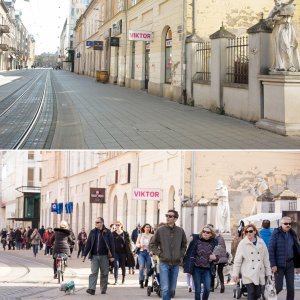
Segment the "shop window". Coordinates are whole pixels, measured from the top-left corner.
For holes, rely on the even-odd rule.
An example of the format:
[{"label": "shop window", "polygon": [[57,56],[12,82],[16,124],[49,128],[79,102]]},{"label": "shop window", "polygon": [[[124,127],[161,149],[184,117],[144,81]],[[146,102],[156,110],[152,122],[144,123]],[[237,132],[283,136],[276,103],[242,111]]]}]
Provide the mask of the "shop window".
[{"label": "shop window", "polygon": [[169,28],[166,35],[165,44],[165,83],[170,84],[171,84],[172,80],[172,32],[170,28]]},{"label": "shop window", "polygon": [[27,186],[33,186],[34,184],[34,169],[32,168],[28,168],[28,175]]},{"label": "shop window", "polygon": [[136,43],[134,42],[132,42],[132,59],[131,74],[131,78],[134,79],[135,77],[135,59]]}]

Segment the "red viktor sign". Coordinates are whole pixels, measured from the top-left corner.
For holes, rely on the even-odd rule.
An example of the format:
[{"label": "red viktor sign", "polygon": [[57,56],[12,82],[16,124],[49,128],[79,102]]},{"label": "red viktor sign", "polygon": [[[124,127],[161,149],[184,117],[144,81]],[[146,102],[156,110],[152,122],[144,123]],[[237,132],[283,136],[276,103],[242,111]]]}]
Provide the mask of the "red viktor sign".
[{"label": "red viktor sign", "polygon": [[90,188],[90,203],[105,203],[105,188]]}]

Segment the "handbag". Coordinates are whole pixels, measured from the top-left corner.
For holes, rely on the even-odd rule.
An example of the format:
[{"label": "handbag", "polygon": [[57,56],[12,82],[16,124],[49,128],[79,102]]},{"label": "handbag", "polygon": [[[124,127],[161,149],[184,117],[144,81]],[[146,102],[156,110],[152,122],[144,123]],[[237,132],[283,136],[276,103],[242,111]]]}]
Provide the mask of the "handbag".
[{"label": "handbag", "polygon": [[265,300],[277,300],[277,297],[275,285],[275,281],[274,274],[271,275],[273,276],[268,276],[268,278],[265,287],[264,294]]},{"label": "handbag", "polygon": [[109,260],[111,258],[113,258],[113,256],[107,243],[107,242],[104,237],[102,233],[102,236],[108,251],[108,256]]}]

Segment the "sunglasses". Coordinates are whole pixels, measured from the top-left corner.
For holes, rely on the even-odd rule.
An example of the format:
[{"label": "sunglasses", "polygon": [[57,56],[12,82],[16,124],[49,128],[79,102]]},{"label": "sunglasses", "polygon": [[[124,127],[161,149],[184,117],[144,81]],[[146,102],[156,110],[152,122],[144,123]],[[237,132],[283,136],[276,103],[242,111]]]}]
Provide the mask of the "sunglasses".
[{"label": "sunglasses", "polygon": [[248,230],[244,232],[248,233],[253,233],[255,231],[253,230]]},{"label": "sunglasses", "polygon": [[209,231],[203,230],[202,233],[209,234],[211,234],[211,231]]},{"label": "sunglasses", "polygon": [[175,218],[175,216],[173,215],[166,214],[165,217],[170,218]]},{"label": "sunglasses", "polygon": [[291,223],[282,223],[286,226],[291,226]]},{"label": "sunglasses", "polygon": [[97,222],[99,221],[95,222],[97,224],[104,223],[102,222]]}]

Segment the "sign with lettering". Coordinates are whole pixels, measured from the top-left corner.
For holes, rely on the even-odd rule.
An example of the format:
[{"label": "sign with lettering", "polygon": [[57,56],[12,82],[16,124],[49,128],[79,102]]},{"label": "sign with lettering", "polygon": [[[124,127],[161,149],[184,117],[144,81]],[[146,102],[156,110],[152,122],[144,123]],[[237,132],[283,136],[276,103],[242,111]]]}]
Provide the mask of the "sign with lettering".
[{"label": "sign with lettering", "polygon": [[120,41],[119,43],[120,38],[116,37],[111,37],[110,40],[110,46],[113,47],[119,47],[120,45]]},{"label": "sign with lettering", "polygon": [[103,50],[103,41],[94,41],[93,44],[94,46],[94,50]]},{"label": "sign with lettering", "polygon": [[93,41],[86,41],[86,48],[94,47],[93,46]]},{"label": "sign with lettering", "polygon": [[132,192],[132,199],[135,200],[151,200],[160,201],[162,197],[161,192],[162,194],[161,189],[153,188],[134,188]]},{"label": "sign with lettering", "polygon": [[147,31],[133,30],[129,30],[129,40],[136,41],[144,41],[149,42],[153,40],[154,36],[152,32]]},{"label": "sign with lettering", "polygon": [[90,188],[90,203],[105,203],[105,188]]}]

